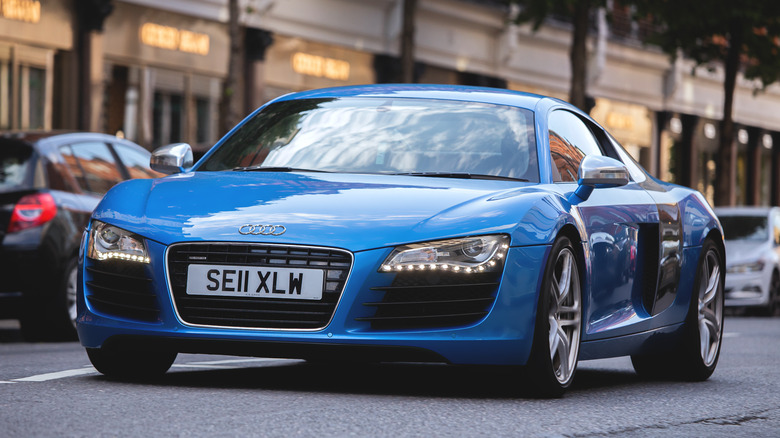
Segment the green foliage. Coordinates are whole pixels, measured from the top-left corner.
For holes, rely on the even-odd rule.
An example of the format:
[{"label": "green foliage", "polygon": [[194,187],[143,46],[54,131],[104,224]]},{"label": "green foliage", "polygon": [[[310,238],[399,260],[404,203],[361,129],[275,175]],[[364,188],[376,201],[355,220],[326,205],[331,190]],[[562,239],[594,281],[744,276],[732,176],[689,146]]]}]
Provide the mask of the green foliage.
[{"label": "green foliage", "polygon": [[[520,12],[516,18],[516,23],[531,23],[535,31],[542,25],[545,19],[551,16],[567,17],[573,18],[578,5],[584,2],[581,0],[506,0],[506,4],[516,4],[520,6]],[[587,0],[589,11],[606,5],[607,0]]]},{"label": "green foliage", "polygon": [[693,60],[699,65],[715,62],[726,62],[729,48],[737,44],[743,73],[747,79],[759,79],[765,87],[780,79],[780,58],[777,53],[780,46],[780,2],[773,0],[706,0],[623,0],[635,6],[638,16],[650,16],[658,30],[647,42],[657,45],[674,58],[679,48],[686,57]]}]

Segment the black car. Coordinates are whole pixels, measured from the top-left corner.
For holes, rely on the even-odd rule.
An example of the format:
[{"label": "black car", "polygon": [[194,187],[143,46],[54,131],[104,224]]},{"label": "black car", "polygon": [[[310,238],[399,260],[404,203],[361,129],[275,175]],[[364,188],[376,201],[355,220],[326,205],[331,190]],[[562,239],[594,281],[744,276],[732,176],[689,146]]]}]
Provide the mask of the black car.
[{"label": "black car", "polygon": [[76,313],[76,283],[79,243],[90,214],[106,191],[120,181],[136,178],[152,178],[160,175],[149,168],[150,153],[135,143],[106,134],[66,132],[0,132],[0,266],[2,271],[0,285],[0,318],[19,318],[24,339],[35,341],[71,340],[76,338],[74,322]]}]

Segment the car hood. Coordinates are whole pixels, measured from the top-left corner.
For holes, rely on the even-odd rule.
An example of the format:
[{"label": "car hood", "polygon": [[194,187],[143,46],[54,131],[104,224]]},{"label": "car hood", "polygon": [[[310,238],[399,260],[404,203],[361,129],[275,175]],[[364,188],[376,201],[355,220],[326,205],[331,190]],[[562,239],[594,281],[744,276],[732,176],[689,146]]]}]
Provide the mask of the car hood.
[{"label": "car hood", "polygon": [[[109,192],[95,211],[94,217],[166,244],[184,241],[214,241],[310,244],[345,248],[356,251],[410,242],[468,235],[513,232],[532,205],[549,195],[534,185],[508,181],[412,177],[407,176],[339,174],[242,172],[191,172],[154,180],[133,180],[120,184]],[[286,231],[278,236],[239,234],[242,225],[283,225]],[[538,230],[539,225],[530,223],[530,228]]]},{"label": "car hood", "polygon": [[725,240],[727,265],[730,266],[754,262],[764,257],[771,251],[769,242],[734,240]]}]

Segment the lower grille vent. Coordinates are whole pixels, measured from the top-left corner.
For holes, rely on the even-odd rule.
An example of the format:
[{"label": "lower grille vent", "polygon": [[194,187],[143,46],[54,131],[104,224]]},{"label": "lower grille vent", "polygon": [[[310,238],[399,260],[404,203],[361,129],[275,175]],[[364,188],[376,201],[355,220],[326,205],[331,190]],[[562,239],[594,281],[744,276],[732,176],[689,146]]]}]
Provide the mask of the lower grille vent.
[{"label": "lower grille vent", "polygon": [[495,300],[499,273],[466,274],[399,273],[390,286],[372,288],[386,293],[381,301],[363,303],[364,305],[377,308],[374,316],[357,318],[357,320],[371,322],[371,329],[384,330],[446,328],[476,323],[487,315]]},{"label": "lower grille vent", "polygon": [[87,299],[92,307],[99,312],[110,315],[131,319],[147,321],[158,321],[160,312],[156,297],[151,288],[151,281],[146,271],[146,265],[135,263],[131,263],[115,261],[90,261],[86,269]]}]

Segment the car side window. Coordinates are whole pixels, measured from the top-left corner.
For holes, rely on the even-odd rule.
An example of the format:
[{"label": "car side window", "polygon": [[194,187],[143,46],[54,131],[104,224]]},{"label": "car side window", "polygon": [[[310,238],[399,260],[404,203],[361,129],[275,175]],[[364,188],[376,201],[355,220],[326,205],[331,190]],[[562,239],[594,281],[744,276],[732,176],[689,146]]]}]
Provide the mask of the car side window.
[{"label": "car side window", "polygon": [[551,113],[548,122],[550,152],[553,165],[553,181],[558,182],[576,182],[578,178],[578,172],[581,161],[587,155],[603,155],[598,142],[590,129],[579,117],[569,111],[557,110]]},{"label": "car side window", "polygon": [[107,144],[99,141],[77,143],[61,147],[60,151],[70,171],[84,189],[90,192],[101,195],[105,193],[114,185],[123,180],[122,176],[115,159]]},{"label": "car side window", "polygon": [[141,178],[156,178],[163,175],[150,169],[149,165],[150,159],[150,154],[125,145],[115,143],[112,146],[127,170],[129,174],[130,179]]}]

